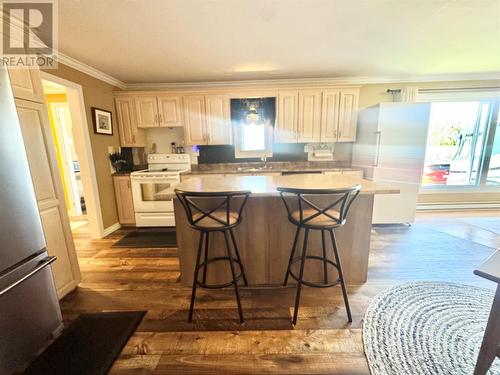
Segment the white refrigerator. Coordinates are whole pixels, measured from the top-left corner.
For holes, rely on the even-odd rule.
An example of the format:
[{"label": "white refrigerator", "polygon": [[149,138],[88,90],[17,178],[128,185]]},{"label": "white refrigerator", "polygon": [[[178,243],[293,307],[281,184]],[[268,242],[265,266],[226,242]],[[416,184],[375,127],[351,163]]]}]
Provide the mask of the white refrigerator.
[{"label": "white refrigerator", "polygon": [[415,218],[417,197],[423,173],[430,109],[430,103],[383,103],[360,111],[358,118],[357,139],[353,147],[352,166],[363,168],[365,178],[373,180],[381,185],[392,187],[400,190],[400,194],[376,195],[374,201],[373,224],[413,223]]}]

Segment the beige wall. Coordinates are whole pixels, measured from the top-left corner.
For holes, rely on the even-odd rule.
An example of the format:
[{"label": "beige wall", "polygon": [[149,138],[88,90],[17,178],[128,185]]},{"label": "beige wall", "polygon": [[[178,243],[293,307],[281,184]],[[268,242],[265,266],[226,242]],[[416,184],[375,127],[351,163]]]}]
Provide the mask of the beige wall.
[{"label": "beige wall", "polygon": [[[359,105],[360,109],[368,107],[383,102],[392,101],[392,95],[386,93],[386,89],[399,89],[404,87],[413,86],[422,89],[467,88],[484,87],[500,87],[500,80],[488,81],[461,81],[404,83],[382,84],[363,85],[360,91]],[[469,203],[494,202],[500,202],[500,192],[480,192],[447,193],[425,193],[419,194],[418,203]]]},{"label": "beige wall", "polygon": [[[113,91],[119,89],[113,86],[67,66],[60,64],[57,70],[46,70],[47,73],[51,74],[78,84],[82,86],[86,111],[90,139],[94,161],[99,195],[104,229],[118,222],[112,178],[108,158],[108,145],[117,148],[120,146],[114,106]],[[112,112],[113,132],[113,136],[95,134],[94,132],[91,111],[91,107],[95,107]]]}]

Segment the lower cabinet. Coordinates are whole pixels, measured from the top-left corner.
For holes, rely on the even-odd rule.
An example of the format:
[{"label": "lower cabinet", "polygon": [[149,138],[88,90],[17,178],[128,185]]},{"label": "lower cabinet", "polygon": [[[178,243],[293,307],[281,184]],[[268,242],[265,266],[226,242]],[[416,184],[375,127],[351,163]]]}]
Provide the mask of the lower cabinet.
[{"label": "lower cabinet", "polygon": [[125,225],[135,225],[135,214],[132,195],[132,192],[130,175],[114,175],[113,178],[116,201],[119,220],[120,224]]}]

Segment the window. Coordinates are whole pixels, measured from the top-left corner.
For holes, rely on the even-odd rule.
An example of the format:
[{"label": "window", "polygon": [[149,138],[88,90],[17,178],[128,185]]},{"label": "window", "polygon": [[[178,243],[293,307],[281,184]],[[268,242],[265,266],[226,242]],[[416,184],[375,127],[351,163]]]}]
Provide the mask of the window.
[{"label": "window", "polygon": [[431,101],[431,107],[424,170],[422,181],[423,187],[430,187],[441,186],[441,188],[467,186],[479,187],[489,185],[500,185],[500,137],[498,133],[498,112],[499,104],[498,93],[492,92],[479,93],[475,92],[443,92],[419,94],[419,101]]},{"label": "window", "polygon": [[231,116],[233,127],[235,145],[235,158],[259,158],[272,156],[272,138],[275,114],[275,98],[247,98],[243,99],[231,99]]}]

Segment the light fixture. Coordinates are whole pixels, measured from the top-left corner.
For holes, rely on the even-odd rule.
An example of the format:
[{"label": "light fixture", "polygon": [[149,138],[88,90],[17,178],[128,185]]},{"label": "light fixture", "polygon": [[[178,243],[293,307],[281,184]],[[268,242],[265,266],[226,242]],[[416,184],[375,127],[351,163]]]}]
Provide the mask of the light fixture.
[{"label": "light fixture", "polygon": [[250,125],[251,124],[257,125],[261,124],[261,114],[259,110],[260,106],[260,99],[255,99],[257,100],[244,100],[245,106],[246,104],[245,115],[246,123]]}]

